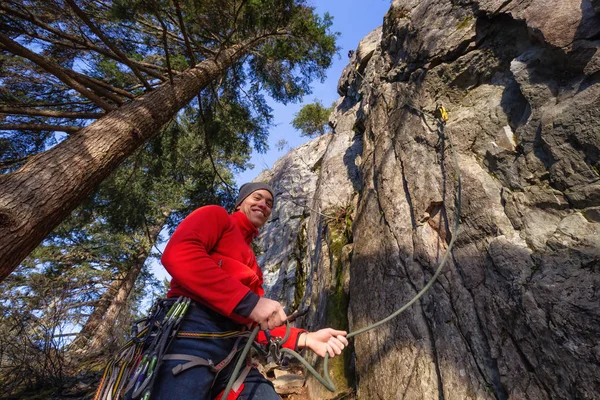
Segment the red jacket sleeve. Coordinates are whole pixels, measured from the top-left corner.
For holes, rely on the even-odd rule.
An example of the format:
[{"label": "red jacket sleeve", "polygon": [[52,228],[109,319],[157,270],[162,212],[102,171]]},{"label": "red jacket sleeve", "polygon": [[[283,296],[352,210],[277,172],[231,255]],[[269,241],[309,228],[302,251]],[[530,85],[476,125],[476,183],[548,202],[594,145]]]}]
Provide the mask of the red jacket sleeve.
[{"label": "red jacket sleeve", "polygon": [[239,281],[222,270],[209,254],[216,245],[223,233],[230,229],[232,224],[226,210],[218,206],[207,206],[196,210],[182,221],[170,239],[163,253],[161,261],[165,268],[177,283],[195,295],[212,308],[226,316],[231,316],[233,310],[250,289]]},{"label": "red jacket sleeve", "polygon": [[[289,337],[287,341],[282,344],[282,347],[297,351],[298,347],[298,339],[300,334],[307,331],[302,329],[296,328],[291,328]],[[270,330],[271,335],[277,337],[284,338],[286,331],[286,326],[284,325]],[[255,341],[262,345],[266,345],[268,342],[263,330],[259,332]]]}]

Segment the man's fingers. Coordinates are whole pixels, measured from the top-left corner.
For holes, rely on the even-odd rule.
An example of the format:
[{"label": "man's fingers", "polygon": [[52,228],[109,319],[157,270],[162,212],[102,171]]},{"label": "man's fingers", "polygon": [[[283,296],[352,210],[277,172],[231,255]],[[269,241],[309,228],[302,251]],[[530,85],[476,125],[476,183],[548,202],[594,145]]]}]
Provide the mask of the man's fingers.
[{"label": "man's fingers", "polygon": [[344,347],[344,346],[340,341],[335,338],[331,338],[329,342],[328,343],[335,353],[339,355],[342,351]]},{"label": "man's fingers", "polygon": [[346,337],[341,335],[338,335],[337,338],[344,346],[348,346],[348,341]]},{"label": "man's fingers", "polygon": [[329,353],[330,358],[331,358],[335,357],[335,353],[331,345],[327,344],[326,343],[326,348],[328,353]]},{"label": "man's fingers", "polygon": [[281,307],[280,309],[276,310],[269,316],[268,320],[270,327],[270,329],[283,325],[287,319],[287,317],[285,313]]},{"label": "man's fingers", "polygon": [[276,310],[275,314],[276,314],[274,319],[278,322],[278,325],[277,326],[281,325],[287,320],[287,316],[285,312],[282,307],[280,307]]},{"label": "man's fingers", "polygon": [[333,336],[337,337],[338,336],[346,336],[347,334],[347,332],[342,330],[337,330],[330,328],[329,329],[329,333]]}]

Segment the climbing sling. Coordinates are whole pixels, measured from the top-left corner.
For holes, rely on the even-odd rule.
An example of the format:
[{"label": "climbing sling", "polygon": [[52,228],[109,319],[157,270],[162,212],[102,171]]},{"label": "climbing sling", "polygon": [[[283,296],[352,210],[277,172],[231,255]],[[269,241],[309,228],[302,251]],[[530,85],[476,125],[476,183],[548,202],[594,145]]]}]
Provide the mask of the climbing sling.
[{"label": "climbing sling", "polygon": [[[217,374],[231,362],[242,348],[244,339],[250,336],[250,331],[201,332],[197,331],[184,331],[180,329],[182,321],[187,311],[195,304],[188,298],[181,297],[177,299],[161,299],[154,304],[147,318],[135,322],[132,327],[132,338],[121,347],[114,359],[107,364],[101,381],[93,400],[134,399],[148,400],[159,369],[163,361],[183,361],[169,371],[175,376],[195,367],[207,367],[213,372]],[[224,359],[215,363],[213,360],[187,354],[166,354],[171,342],[175,339],[235,339],[234,346]],[[234,387],[239,394],[243,388],[243,380],[250,370],[249,365],[240,376],[241,380]]]}]

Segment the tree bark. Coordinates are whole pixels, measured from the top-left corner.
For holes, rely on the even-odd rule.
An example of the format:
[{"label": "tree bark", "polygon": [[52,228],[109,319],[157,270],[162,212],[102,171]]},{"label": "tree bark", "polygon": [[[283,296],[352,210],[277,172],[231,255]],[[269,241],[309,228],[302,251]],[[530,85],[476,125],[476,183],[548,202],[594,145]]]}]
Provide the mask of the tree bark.
[{"label": "tree bark", "polygon": [[119,318],[124,315],[128,305],[128,301],[135,285],[135,283],[157,239],[168,214],[164,218],[153,226],[149,227],[148,232],[148,240],[142,240],[127,272],[118,282],[115,286],[117,290],[109,296],[110,301],[109,305],[100,309],[98,315],[96,315],[96,309],[92,314],[82,329],[80,334],[70,347],[69,349],[79,353],[76,358],[80,360],[94,357],[102,351],[108,343],[113,343],[114,329]]},{"label": "tree bark", "polygon": [[93,336],[94,332],[100,324],[109,307],[116,298],[125,281],[124,279],[116,279],[111,282],[109,287],[103,295],[88,318],[81,330],[77,335],[77,336],[69,346],[69,350],[77,351],[85,348],[87,344]]},{"label": "tree bark", "polygon": [[256,45],[268,39],[285,33],[278,33],[254,38],[244,43],[234,45],[224,50],[214,59],[204,60],[195,67],[174,77],[174,84],[165,83],[158,88],[122,106],[79,131],[48,151],[33,156],[17,171],[0,177],[0,281],[4,280],[29,253],[88,195],[125,159],[144,143],[158,133],[161,127],[175,116],[177,112],[213,80]]}]

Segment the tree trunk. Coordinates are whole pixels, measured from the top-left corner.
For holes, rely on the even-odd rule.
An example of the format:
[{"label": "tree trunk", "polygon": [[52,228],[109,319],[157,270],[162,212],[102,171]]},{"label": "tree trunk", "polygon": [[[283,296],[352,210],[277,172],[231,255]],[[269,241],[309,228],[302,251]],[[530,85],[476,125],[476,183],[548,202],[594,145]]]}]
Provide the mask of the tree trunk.
[{"label": "tree trunk", "polygon": [[15,172],[0,177],[0,276],[0,281],[4,280],[16,267],[50,232],[126,158],[145,142],[157,134],[162,126],[170,120],[204,88],[253,47],[269,37],[265,36],[225,49],[214,59],[203,61],[193,68],[175,77],[173,84],[166,83],[157,89],[138,98],[110,113],[71,136],[50,150],[31,157],[25,165]]},{"label": "tree trunk", "polygon": [[93,336],[96,330],[100,324],[109,307],[115,300],[120,290],[124,283],[125,279],[114,279],[109,287],[103,295],[101,299],[97,304],[81,330],[73,342],[69,345],[69,349],[77,351],[84,348]]},{"label": "tree trunk", "polygon": [[142,269],[149,252],[147,252],[145,257],[140,253],[134,261],[134,263],[126,274],[122,279],[122,283],[117,293],[112,302],[106,311],[104,317],[93,332],[93,337],[88,341],[83,342],[88,345],[84,347],[81,356],[83,358],[93,357],[99,353],[108,344],[114,342],[113,335],[115,324],[121,315],[123,315],[127,306],[129,297],[133,289],[135,283]]},{"label": "tree trunk", "polygon": [[[77,359],[93,358],[103,350],[107,344],[114,342],[113,335],[115,326],[119,318],[124,315],[128,304],[128,300],[135,285],[135,283],[151,251],[152,247],[156,241],[166,219],[166,218],[149,228],[148,237],[149,241],[143,240],[132,260],[131,265],[125,276],[120,279],[117,292],[112,296],[112,300],[109,306],[104,309],[104,313],[96,320],[92,320],[92,315],[82,330],[76,341],[79,341],[76,347],[71,347],[75,352],[79,352]],[[83,336],[87,326],[88,335]],[[88,328],[88,324],[93,325]]]}]

